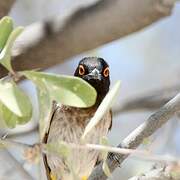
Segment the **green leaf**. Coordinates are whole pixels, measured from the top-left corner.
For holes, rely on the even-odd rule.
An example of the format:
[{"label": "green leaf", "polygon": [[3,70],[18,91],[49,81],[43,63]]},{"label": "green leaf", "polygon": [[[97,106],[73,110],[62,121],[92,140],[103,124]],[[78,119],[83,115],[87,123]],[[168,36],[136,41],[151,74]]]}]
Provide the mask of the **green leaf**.
[{"label": "green leaf", "polygon": [[0,63],[11,72],[13,72],[11,64],[11,50],[14,42],[19,35],[23,30],[23,28],[21,27],[17,27],[17,28],[13,30],[11,34],[10,34],[8,39],[1,53],[0,54]]},{"label": "green leaf", "polygon": [[31,114],[32,110],[32,107],[29,99],[25,93],[13,82],[6,82],[0,81],[0,101],[14,113],[18,116],[21,117],[27,116],[27,115]]},{"label": "green leaf", "polygon": [[120,81],[117,81],[113,87],[108,93],[103,100],[99,106],[93,117],[87,125],[81,139],[82,139],[82,143],[85,139],[85,137],[95,126],[102,118],[106,112],[110,109],[112,105],[114,100],[116,97],[119,90],[120,85]]},{"label": "green leaf", "polygon": [[[104,136],[100,138],[100,145],[108,146],[109,145],[107,137]],[[106,161],[107,157],[108,151],[101,151],[101,155],[104,162]]]},{"label": "green leaf", "polygon": [[1,106],[0,114],[1,118],[7,123],[5,124],[12,128],[16,126],[16,124],[23,124],[29,120],[31,119],[32,113],[32,106],[30,101],[27,95],[13,82],[5,82],[1,80],[0,83],[0,108]]},{"label": "green leaf", "polygon": [[10,128],[15,128],[17,124],[24,124],[29,121],[31,117],[28,116],[24,117],[20,117],[15,114],[11,111],[4,105],[1,102],[0,105],[0,117],[5,121],[6,125]]},{"label": "green leaf", "polygon": [[40,86],[40,82],[41,83],[41,85],[43,81],[44,86],[49,94],[51,101],[54,100],[63,104],[66,105],[78,107],[89,107],[95,104],[97,94],[95,89],[88,83],[80,78],[72,76],[58,75],[47,73],[31,71],[23,71],[21,73],[31,80],[38,86],[43,89],[42,85]]},{"label": "green leaf", "polygon": [[103,170],[106,176],[109,177],[111,176],[111,173],[109,168],[106,162],[104,160],[102,167]]},{"label": "green leaf", "polygon": [[49,124],[51,112],[52,110],[50,96],[48,91],[46,87],[43,82],[39,82],[38,85],[37,89],[37,93],[39,108],[39,127],[40,125],[39,129],[40,137],[41,140],[44,136],[44,132],[45,133],[47,127],[50,128],[46,125]]},{"label": "green leaf", "polygon": [[0,52],[1,52],[5,45],[7,41],[9,36],[13,29],[13,22],[11,18],[6,16],[7,17],[3,17],[0,21]]},{"label": "green leaf", "polygon": [[[101,154],[103,162],[102,168],[104,172],[107,177],[110,177],[111,173],[106,161],[107,160],[108,152],[109,151],[101,151]],[[107,146],[109,144],[108,141],[107,136],[106,138],[105,136],[100,139],[100,144],[103,145]]]},{"label": "green leaf", "polygon": [[0,117],[6,124],[9,128],[14,128],[16,125],[16,121],[17,117],[14,113],[15,117],[13,118],[14,117],[11,118],[10,116],[11,112],[7,107],[6,109],[6,105],[5,107],[0,101]]}]

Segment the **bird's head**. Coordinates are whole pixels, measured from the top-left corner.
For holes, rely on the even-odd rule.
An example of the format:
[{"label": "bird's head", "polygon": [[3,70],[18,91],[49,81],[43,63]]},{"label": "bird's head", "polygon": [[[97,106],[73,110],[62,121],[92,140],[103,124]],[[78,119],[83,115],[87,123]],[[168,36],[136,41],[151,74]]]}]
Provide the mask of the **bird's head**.
[{"label": "bird's head", "polygon": [[93,86],[96,89],[97,93],[97,97],[96,104],[100,104],[102,100],[105,96],[109,90],[110,82],[109,71],[109,67],[107,63],[104,59],[96,57],[85,57],[80,61],[76,70],[75,71],[74,75],[83,79]]}]

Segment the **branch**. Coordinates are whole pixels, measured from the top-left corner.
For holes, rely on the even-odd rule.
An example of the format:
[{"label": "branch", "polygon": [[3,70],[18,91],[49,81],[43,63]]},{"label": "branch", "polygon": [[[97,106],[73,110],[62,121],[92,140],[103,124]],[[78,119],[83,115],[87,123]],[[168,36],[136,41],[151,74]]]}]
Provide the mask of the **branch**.
[{"label": "branch", "polygon": [[7,15],[11,8],[14,3],[15,0],[1,0],[0,3],[0,18],[1,18],[6,15]]},{"label": "branch", "polygon": [[152,154],[151,152],[144,150],[140,150],[124,148],[115,147],[102,145],[96,144],[80,144],[63,142],[63,141],[58,142],[58,141],[54,144],[49,143],[49,144],[40,143],[32,144],[28,144],[20,142],[14,141],[8,138],[1,138],[0,140],[0,144],[1,144],[5,147],[14,147],[22,149],[28,152],[28,151],[32,153],[34,150],[34,152],[37,151],[39,152],[35,154],[38,155],[41,153],[49,154],[53,154],[57,156],[61,156],[60,152],[59,154],[59,149],[64,148],[65,146],[70,149],[74,149],[93,150],[100,151],[100,152],[104,151],[121,154],[128,155],[132,154],[131,155],[145,160],[154,161],[163,163],[180,163],[180,159],[179,159],[176,157],[171,156],[163,155]]},{"label": "branch", "polygon": [[171,177],[169,173],[167,174],[164,170],[163,168],[159,168],[161,169],[156,169],[149,172],[145,174],[130,178],[129,180],[150,180],[154,179],[159,180],[164,180],[162,179],[167,180],[174,180],[172,179],[176,180],[175,179]]},{"label": "branch", "polygon": [[[14,51],[16,54],[13,61],[13,65],[16,70],[32,69],[37,68],[48,68],[51,66],[61,63],[66,59],[83,52],[120,38],[137,31],[171,14],[172,9],[174,5],[174,0],[125,0],[99,0],[96,4],[77,10],[77,11],[67,15],[64,18],[60,17],[54,18],[50,21],[38,23],[27,29],[26,33],[19,40],[19,46],[16,42],[16,47]],[[7,74],[6,70],[0,66],[0,78]]]},{"label": "branch", "polygon": [[113,110],[113,114],[116,115],[123,112],[138,110],[154,110],[159,108],[166,103],[176,95],[177,95],[180,90],[180,85],[178,84],[171,87],[156,89],[158,90],[149,91],[140,96],[139,96],[135,98],[130,98],[123,101],[125,102],[118,106]]},{"label": "branch", "polygon": [[[180,111],[180,93],[167,103],[155,113],[152,115],[143,123],[125,138],[122,143],[118,145],[118,147],[125,148],[133,149],[137,148],[143,141],[145,137],[146,138],[150,136],[155,132],[163,125],[172,117],[174,116],[176,112]],[[127,155],[121,154],[109,153],[108,160],[107,162],[109,167],[112,173],[118,166],[120,166],[123,161],[129,156]],[[102,163],[96,167],[92,173],[89,179],[90,180],[102,180],[106,179],[106,175],[103,173],[102,168]]]},{"label": "branch", "polygon": [[28,135],[32,133],[38,132],[39,128],[39,124],[34,124],[33,126],[25,128],[26,129],[14,132],[9,131],[11,132],[7,132],[7,137],[9,138],[13,138],[16,137],[14,138],[20,137],[26,135]]},{"label": "branch", "polygon": [[164,167],[155,167],[148,172],[141,175],[136,176],[129,179],[127,180],[175,180],[179,179],[180,176],[179,172],[180,168],[178,163],[172,163]]}]

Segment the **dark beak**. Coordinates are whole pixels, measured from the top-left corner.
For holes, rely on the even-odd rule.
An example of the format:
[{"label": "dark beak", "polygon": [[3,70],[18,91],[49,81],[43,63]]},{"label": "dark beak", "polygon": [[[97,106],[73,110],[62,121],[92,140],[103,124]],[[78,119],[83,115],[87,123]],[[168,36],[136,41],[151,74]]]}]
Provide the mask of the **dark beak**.
[{"label": "dark beak", "polygon": [[95,69],[90,73],[86,75],[90,78],[89,79],[101,80],[101,75],[98,69],[95,68]]}]

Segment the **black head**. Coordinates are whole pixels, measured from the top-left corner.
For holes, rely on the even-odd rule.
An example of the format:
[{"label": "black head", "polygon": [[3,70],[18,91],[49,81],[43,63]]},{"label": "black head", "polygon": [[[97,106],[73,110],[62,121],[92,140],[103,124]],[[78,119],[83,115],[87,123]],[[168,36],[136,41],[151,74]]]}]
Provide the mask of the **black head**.
[{"label": "black head", "polygon": [[76,76],[80,77],[86,81],[90,84],[96,89],[97,93],[97,100],[96,104],[99,104],[105,96],[109,90],[110,82],[109,71],[109,67],[107,63],[104,59],[96,57],[85,57],[80,61],[78,66],[74,74],[74,76]]}]

